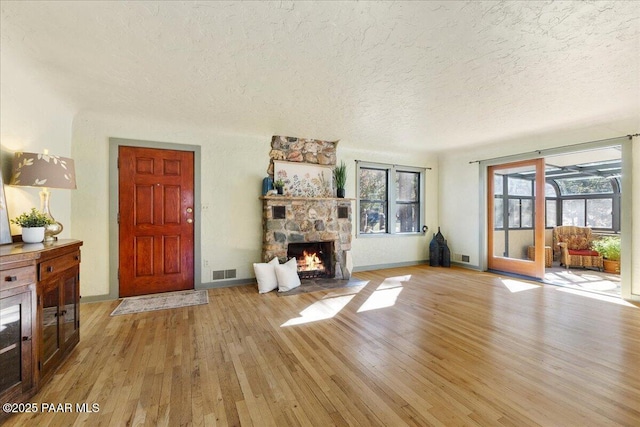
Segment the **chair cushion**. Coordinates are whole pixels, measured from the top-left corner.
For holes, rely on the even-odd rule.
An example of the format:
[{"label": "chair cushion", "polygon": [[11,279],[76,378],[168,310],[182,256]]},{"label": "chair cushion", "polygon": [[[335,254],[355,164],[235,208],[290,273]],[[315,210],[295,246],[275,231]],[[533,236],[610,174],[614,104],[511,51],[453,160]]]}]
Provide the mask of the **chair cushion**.
[{"label": "chair cushion", "polygon": [[591,250],[587,249],[583,250],[575,250],[569,249],[568,251],[569,255],[580,256],[599,256],[599,252]]},{"label": "chair cushion", "polygon": [[587,236],[578,234],[572,234],[570,235],[563,235],[559,236],[559,242],[567,242],[567,248],[570,250],[589,250],[589,241]]}]

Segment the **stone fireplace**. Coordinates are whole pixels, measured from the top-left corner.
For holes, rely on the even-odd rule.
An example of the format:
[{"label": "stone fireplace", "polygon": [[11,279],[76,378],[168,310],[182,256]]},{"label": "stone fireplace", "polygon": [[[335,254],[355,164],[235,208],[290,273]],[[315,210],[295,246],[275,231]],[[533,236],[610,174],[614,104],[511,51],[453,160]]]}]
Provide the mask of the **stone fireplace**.
[{"label": "stone fireplace", "polygon": [[[352,199],[287,197],[281,196],[265,196],[261,198],[263,203],[263,241],[262,258],[264,262],[270,261],[274,257],[278,257],[282,263],[292,256],[289,248],[290,244],[310,243],[321,244],[322,254],[325,258],[330,253],[333,259],[329,261],[330,270],[327,277],[334,277],[338,279],[346,279],[350,277],[348,254],[351,248],[352,212]],[[302,273],[299,267],[299,274],[302,278],[309,277],[307,273]]]},{"label": "stone fireplace", "polygon": [[[301,278],[310,278],[321,277],[343,279],[349,279],[351,265],[350,256],[352,232],[352,199],[328,197],[299,197],[268,195],[261,197],[263,208],[263,241],[262,258],[265,263],[277,256],[282,263],[295,256],[298,266],[298,273]],[[278,136],[273,136],[271,143],[270,162],[267,173],[273,177],[275,161],[317,165],[332,166],[336,164],[336,142]]]}]

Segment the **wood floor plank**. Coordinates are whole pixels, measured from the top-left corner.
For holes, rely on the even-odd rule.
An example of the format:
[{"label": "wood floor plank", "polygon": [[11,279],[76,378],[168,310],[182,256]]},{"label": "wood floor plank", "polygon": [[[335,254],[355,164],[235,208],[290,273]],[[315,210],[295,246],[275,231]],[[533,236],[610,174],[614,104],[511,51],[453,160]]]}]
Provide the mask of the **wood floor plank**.
[{"label": "wood floor plank", "polygon": [[640,308],[629,304],[617,304],[566,292],[560,288],[532,283],[528,289],[512,293],[507,277],[457,268],[448,269],[420,266],[358,273],[356,277],[367,282],[364,287],[279,297],[274,293],[259,295],[254,285],[209,290],[210,304],[123,316],[109,317],[117,302],[81,304],[81,342],[50,381],[31,401],[40,405],[47,403],[99,404],[98,413],[79,412],[20,414],[7,419],[6,426],[135,425],[162,426],[290,426],[361,425],[474,426],[640,425]]}]

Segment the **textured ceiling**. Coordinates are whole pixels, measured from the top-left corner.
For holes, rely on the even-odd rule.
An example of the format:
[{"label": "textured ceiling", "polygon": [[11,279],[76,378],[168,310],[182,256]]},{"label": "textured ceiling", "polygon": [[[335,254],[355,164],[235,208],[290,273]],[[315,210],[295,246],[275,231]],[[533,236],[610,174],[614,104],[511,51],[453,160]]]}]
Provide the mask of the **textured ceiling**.
[{"label": "textured ceiling", "polygon": [[615,135],[638,132],[640,124],[640,2],[631,2],[176,2],[2,2],[1,53],[32,68],[77,111],[116,113],[215,127],[232,132],[263,135],[279,134],[330,140],[344,139],[355,147],[396,149],[402,147],[433,151],[548,132],[599,125],[608,126]]}]

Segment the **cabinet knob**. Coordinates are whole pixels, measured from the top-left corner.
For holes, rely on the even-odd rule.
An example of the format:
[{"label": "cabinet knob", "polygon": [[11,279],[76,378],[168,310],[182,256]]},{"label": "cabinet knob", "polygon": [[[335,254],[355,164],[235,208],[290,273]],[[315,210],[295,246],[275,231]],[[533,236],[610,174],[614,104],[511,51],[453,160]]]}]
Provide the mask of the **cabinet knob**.
[{"label": "cabinet knob", "polygon": [[47,266],[46,271],[48,272],[52,272],[54,271],[54,267],[52,266]]},{"label": "cabinet knob", "polygon": [[5,276],[5,281],[9,282],[13,282],[17,281],[17,276],[7,276],[6,278]]}]

